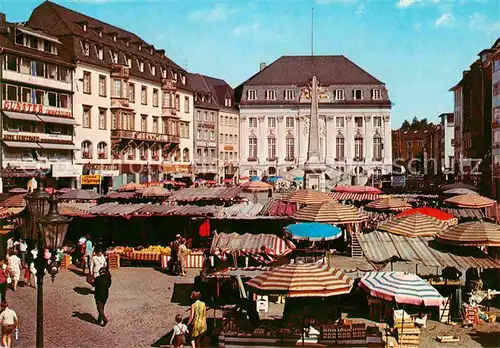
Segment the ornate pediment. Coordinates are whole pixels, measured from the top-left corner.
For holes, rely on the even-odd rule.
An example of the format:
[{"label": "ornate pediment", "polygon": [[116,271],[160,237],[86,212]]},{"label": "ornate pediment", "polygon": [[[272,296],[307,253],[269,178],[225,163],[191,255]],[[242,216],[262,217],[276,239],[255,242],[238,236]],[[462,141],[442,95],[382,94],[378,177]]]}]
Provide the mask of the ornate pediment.
[{"label": "ornate pediment", "polygon": [[361,131],[358,129],[354,134],[354,138],[362,138],[364,137]]}]

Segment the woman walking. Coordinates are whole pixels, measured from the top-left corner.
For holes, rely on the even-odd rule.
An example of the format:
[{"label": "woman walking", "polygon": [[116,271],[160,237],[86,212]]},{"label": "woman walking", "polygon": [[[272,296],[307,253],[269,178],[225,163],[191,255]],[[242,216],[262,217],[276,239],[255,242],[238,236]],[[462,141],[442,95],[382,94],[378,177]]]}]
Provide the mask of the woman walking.
[{"label": "woman walking", "polygon": [[200,292],[195,291],[191,294],[191,298],[194,302],[191,306],[191,311],[189,320],[187,324],[188,326],[192,323],[193,324],[191,332],[192,332],[191,342],[192,348],[201,347],[201,341],[203,337],[207,330],[206,311],[206,307],[205,303],[200,300]]},{"label": "woman walking", "polygon": [[186,265],[187,251],[186,240],[182,237],[179,242],[178,252],[178,256],[180,267],[180,275],[182,276],[186,275]]},{"label": "woman walking", "polygon": [[8,304],[6,301],[2,301],[1,304],[0,322],[2,329],[2,346],[5,348],[10,348],[12,345],[12,334],[19,325],[17,315],[12,309],[8,308]]},{"label": "woman walking", "polygon": [[16,291],[18,283],[20,279],[21,269],[21,260],[17,255],[17,251],[14,251],[9,257],[9,267],[13,285],[13,291]]},{"label": "woman walking", "polygon": [[106,268],[101,268],[99,272],[99,276],[95,277],[94,284],[95,289],[94,294],[98,315],[97,322],[103,326],[107,326],[108,320],[105,314],[105,306],[109,296],[109,289],[111,285],[111,276],[109,270]]},{"label": "woman walking", "polygon": [[5,264],[3,259],[0,259],[0,289],[1,301],[6,301],[6,292],[8,284],[9,273],[6,265]]}]

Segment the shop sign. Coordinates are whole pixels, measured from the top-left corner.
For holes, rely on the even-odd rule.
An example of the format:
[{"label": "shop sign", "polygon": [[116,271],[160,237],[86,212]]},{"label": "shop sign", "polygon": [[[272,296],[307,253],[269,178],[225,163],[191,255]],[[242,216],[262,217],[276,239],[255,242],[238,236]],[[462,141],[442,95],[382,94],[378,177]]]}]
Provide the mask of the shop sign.
[{"label": "shop sign", "polygon": [[119,170],[94,170],[93,173],[99,176],[104,177],[115,177],[120,176],[120,174]]},{"label": "shop sign", "polygon": [[234,150],[234,146],[230,145],[226,145],[225,147],[224,145],[224,150],[228,151],[232,151]]},{"label": "shop sign", "polygon": [[215,129],[215,125],[213,124],[208,124],[204,123],[200,125],[201,128],[208,129]]},{"label": "shop sign", "polygon": [[82,175],[81,178],[81,184],[84,185],[99,185],[101,180],[101,179],[100,175]]},{"label": "shop sign", "polygon": [[43,106],[44,105],[26,103],[7,100],[3,102],[3,110],[6,110],[23,113],[27,113],[43,115],[72,118],[71,111],[63,110],[58,108],[54,108]]},{"label": "shop sign", "polygon": [[84,169],[87,170],[100,171],[98,170],[113,171],[119,171],[119,164],[92,164],[88,163],[90,164],[84,164]]},{"label": "shop sign", "polygon": [[190,173],[191,171],[191,165],[163,165],[162,170],[165,173]]},{"label": "shop sign", "polygon": [[82,175],[83,170],[83,166],[81,165],[75,165],[68,163],[54,163],[56,164],[52,164],[52,176],[55,177],[77,177]]},{"label": "shop sign", "polygon": [[3,136],[3,140],[8,141],[15,141],[34,142],[40,142],[40,137],[36,136],[25,135],[13,134],[4,134]]}]

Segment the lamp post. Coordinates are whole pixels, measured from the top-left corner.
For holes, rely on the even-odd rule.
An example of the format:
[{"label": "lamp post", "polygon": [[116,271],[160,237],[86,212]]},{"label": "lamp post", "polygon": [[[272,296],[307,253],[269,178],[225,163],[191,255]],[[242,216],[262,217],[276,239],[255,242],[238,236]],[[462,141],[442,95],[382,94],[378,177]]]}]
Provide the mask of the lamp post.
[{"label": "lamp post", "polygon": [[[27,203],[28,214],[18,217],[16,223],[24,239],[28,240],[32,243],[36,241],[37,245],[37,256],[35,260],[35,264],[37,280],[37,311],[36,344],[36,348],[43,348],[43,280],[46,269],[50,275],[53,282],[58,271],[59,262],[56,259],[56,250],[62,247],[64,242],[65,236],[71,219],[63,216],[58,213],[57,204],[57,200],[46,192],[42,183],[40,183],[37,190],[25,196]],[[52,250],[50,258],[45,258],[44,249]]]}]

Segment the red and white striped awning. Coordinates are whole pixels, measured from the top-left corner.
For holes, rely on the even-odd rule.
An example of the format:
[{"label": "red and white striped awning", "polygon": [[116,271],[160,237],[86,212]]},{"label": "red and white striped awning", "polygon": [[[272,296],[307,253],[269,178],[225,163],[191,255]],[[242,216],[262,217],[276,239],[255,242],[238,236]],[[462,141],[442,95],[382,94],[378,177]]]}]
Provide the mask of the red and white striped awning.
[{"label": "red and white striped awning", "polygon": [[368,193],[362,193],[342,192],[334,192],[330,193],[330,195],[334,200],[343,201],[343,200],[358,201],[371,201],[376,200],[380,198],[378,194]]},{"label": "red and white striped awning", "polygon": [[347,294],[351,291],[353,284],[353,279],[349,277],[340,270],[321,263],[305,263],[299,263],[284,265],[265,272],[261,275],[250,280],[245,284],[260,293],[279,294],[286,294],[290,297],[326,297]]}]

